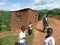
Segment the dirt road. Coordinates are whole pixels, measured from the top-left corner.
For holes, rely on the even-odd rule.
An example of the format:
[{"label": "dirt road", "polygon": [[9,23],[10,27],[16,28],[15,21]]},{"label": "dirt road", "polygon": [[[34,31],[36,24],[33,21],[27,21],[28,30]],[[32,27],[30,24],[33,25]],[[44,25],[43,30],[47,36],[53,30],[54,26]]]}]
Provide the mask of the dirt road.
[{"label": "dirt road", "polygon": [[[36,26],[37,27],[33,30],[34,36],[34,37],[32,45],[43,45],[44,39],[46,35],[46,33],[43,33],[43,29],[42,20],[40,20]],[[53,28],[53,35],[56,41],[56,45],[60,45],[60,20],[58,20],[54,18],[49,18],[49,27]],[[0,33],[0,38],[1,38],[8,35],[16,35],[17,34],[18,35],[20,31],[21,30],[17,31],[11,31],[7,32],[7,31]]]},{"label": "dirt road", "polygon": [[[43,33],[43,31],[42,20],[41,21],[40,20],[36,26],[37,29],[34,30],[34,34],[33,45],[43,45],[44,39],[44,38],[46,35],[46,33]],[[53,35],[56,41],[56,45],[60,45],[60,20],[55,19],[53,18],[49,18],[49,27],[53,28],[53,32],[54,30]]]}]

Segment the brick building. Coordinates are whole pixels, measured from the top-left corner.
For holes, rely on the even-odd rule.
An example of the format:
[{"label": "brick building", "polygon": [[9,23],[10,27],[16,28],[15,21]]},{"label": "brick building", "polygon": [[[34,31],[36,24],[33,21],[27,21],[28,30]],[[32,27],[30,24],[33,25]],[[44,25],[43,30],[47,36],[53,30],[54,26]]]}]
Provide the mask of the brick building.
[{"label": "brick building", "polygon": [[19,30],[22,25],[23,27],[23,25],[27,28],[30,22],[35,25],[38,21],[38,13],[36,11],[29,8],[25,8],[27,9],[17,10],[19,11],[13,11],[11,15],[11,29],[14,30]]}]

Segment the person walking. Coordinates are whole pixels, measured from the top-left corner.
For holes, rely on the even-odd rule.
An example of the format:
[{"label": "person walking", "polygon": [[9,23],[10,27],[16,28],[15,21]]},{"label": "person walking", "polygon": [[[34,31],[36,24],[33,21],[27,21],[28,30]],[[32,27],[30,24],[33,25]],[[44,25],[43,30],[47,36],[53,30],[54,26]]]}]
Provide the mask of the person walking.
[{"label": "person walking", "polygon": [[47,34],[44,41],[44,45],[55,45],[55,40],[53,36],[52,37],[53,29],[52,28],[48,28],[47,30]]},{"label": "person walking", "polygon": [[43,27],[44,32],[46,32],[48,27],[48,18],[47,14],[44,14],[43,19],[43,25],[44,29]]},{"label": "person walking", "polygon": [[18,45],[26,45],[25,41],[26,37],[25,28],[25,26],[23,26],[22,25],[21,30],[19,34],[19,38]]}]

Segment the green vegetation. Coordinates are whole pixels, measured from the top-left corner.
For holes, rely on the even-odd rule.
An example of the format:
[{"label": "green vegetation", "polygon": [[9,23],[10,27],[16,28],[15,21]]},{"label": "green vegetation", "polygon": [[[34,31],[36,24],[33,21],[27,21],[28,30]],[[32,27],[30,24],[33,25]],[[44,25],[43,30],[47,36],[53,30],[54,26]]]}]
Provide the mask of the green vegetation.
[{"label": "green vegetation", "polygon": [[9,30],[10,28],[10,24],[11,16],[11,12],[7,11],[0,11],[0,32],[4,30]]},{"label": "green vegetation", "polygon": [[41,19],[45,12],[46,13],[49,11],[45,9],[42,10],[38,10],[38,20],[42,20]]},{"label": "green vegetation", "polygon": [[60,15],[60,9],[54,9],[50,10],[42,9],[44,10],[39,10],[38,12],[39,16],[38,14],[38,20],[40,20],[44,14],[45,13],[50,17],[57,15]]},{"label": "green vegetation", "polygon": [[[13,36],[8,36],[1,38],[0,39],[0,45],[15,45],[18,41],[18,35],[11,35]],[[33,34],[29,36],[27,36],[26,41],[27,43],[30,39],[32,42],[32,40],[34,36]]]},{"label": "green vegetation", "polygon": [[52,9],[54,10],[50,10],[46,13],[50,14],[55,15],[60,15],[60,9]]},{"label": "green vegetation", "polygon": [[[3,31],[10,30],[11,24],[11,11],[0,11],[0,32]],[[46,14],[50,17],[57,15],[60,15],[60,9],[56,9],[48,10],[44,9],[42,10],[38,10],[38,20],[40,20],[44,14],[44,13],[48,13]]]},{"label": "green vegetation", "polygon": [[2,26],[1,28],[2,24],[2,19],[0,17],[0,31],[2,30]]},{"label": "green vegetation", "polygon": [[30,35],[28,35],[26,39],[26,41],[29,41],[30,40],[31,42],[34,37],[34,34]]},{"label": "green vegetation", "polygon": [[18,41],[18,36],[14,35],[10,36],[7,36],[0,39],[0,45],[15,45],[15,41]]}]

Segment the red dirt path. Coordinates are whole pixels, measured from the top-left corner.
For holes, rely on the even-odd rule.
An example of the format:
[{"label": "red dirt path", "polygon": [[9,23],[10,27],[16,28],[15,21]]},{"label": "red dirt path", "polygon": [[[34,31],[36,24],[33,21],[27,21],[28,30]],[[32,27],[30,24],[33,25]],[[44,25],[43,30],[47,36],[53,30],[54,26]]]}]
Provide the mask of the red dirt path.
[{"label": "red dirt path", "polygon": [[[58,20],[53,18],[49,18],[49,27],[53,28],[53,32],[54,30],[53,35],[56,41],[56,45],[60,45],[60,20]],[[35,36],[33,40],[33,45],[43,45],[44,38],[46,35],[46,33],[44,33],[35,29],[34,32],[35,35],[33,36]],[[41,21],[40,20],[36,26],[38,29],[43,31],[42,20]]]}]

